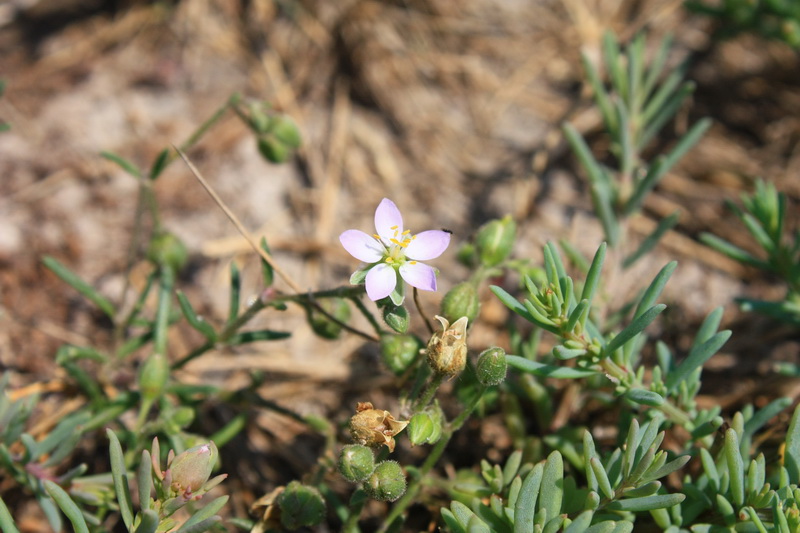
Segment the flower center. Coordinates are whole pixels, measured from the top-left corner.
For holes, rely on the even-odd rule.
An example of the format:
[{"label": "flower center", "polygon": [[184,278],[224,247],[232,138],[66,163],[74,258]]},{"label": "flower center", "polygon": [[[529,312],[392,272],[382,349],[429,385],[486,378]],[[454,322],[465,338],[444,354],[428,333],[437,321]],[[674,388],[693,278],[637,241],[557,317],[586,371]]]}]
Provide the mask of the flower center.
[{"label": "flower center", "polygon": [[401,266],[406,260],[404,251],[411,241],[417,237],[410,234],[410,230],[406,230],[400,233],[398,226],[392,226],[390,229],[394,230],[394,234],[389,240],[391,244],[387,248],[387,252],[384,259],[385,263],[395,266]]}]

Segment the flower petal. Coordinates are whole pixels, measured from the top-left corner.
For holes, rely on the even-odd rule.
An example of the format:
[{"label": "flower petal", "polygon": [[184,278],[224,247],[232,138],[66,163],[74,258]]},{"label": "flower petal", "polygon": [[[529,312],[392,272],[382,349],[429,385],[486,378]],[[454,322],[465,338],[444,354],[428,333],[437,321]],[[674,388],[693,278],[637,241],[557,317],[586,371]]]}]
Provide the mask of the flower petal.
[{"label": "flower petal", "polygon": [[367,274],[365,282],[367,294],[371,301],[376,301],[386,297],[393,291],[397,283],[397,274],[393,267],[385,263],[381,263],[371,268]]},{"label": "flower petal", "polygon": [[340,235],[339,240],[346,251],[356,258],[367,263],[375,263],[382,259],[385,252],[385,247],[377,240],[373,237],[359,230],[351,229],[344,232]]},{"label": "flower petal", "polygon": [[390,239],[395,237],[403,232],[403,221],[401,213],[395,204],[391,200],[384,198],[376,209],[374,220],[377,233],[383,240],[388,245]]},{"label": "flower petal", "polygon": [[423,261],[433,259],[442,254],[449,245],[451,235],[445,231],[435,230],[428,230],[420,233],[414,236],[413,240],[410,242],[405,250],[405,256],[411,259]]},{"label": "flower petal", "polygon": [[412,261],[404,263],[399,269],[400,274],[405,281],[411,285],[419,289],[429,291],[437,291],[435,270],[426,264]]}]

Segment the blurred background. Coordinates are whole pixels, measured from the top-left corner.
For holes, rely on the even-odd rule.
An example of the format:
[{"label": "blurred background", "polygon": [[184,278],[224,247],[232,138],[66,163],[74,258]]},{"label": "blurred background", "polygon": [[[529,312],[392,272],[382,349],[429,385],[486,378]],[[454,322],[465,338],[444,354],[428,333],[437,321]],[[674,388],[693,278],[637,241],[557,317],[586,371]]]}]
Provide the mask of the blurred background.
[{"label": "blurred background", "polygon": [[[675,38],[669,65],[688,61],[687,78],[696,82],[695,94],[651,150],[664,150],[699,117],[712,117],[714,125],[695,149],[667,176],[630,225],[634,236],[646,236],[660,219],[680,208],[680,222],[648,260],[640,262],[617,290],[637,289],[672,258],[681,262],[663,297],[669,308],[658,332],[685,349],[701,319],[715,306],[727,306],[723,327],[734,328],[734,337],[704,373],[704,400],[728,406],[800,392],[792,380],[762,379],[772,361],[800,361],[800,343],[794,330],[736,310],[734,296],[781,297],[773,281],[708,249],[696,237],[708,230],[748,250],[754,247],[723,202],[751,190],[757,176],[770,180],[797,206],[800,201],[800,67],[796,48],[758,33],[734,31],[727,21],[690,12],[680,0],[448,0],[344,1],[194,0],[155,2],[128,0],[7,0],[0,5],[0,77],[6,84],[0,117],[11,129],[0,134],[0,367],[10,375],[12,388],[52,393],[39,406],[54,418],[71,393],[52,360],[60,344],[112,343],[105,318],[42,266],[41,255],[53,255],[113,299],[144,282],[147,265],[133,260],[148,223],[136,201],[137,181],[99,154],[112,151],[145,168],[162,149],[182,142],[236,92],[247,102],[265,102],[294,119],[302,133],[303,146],[286,165],[266,162],[246,125],[230,112],[187,154],[246,227],[267,238],[277,259],[303,287],[314,290],[344,285],[357,264],[339,245],[338,234],[351,227],[371,231],[374,209],[384,196],[398,204],[411,231],[442,227],[453,231],[453,246],[438,262],[441,292],[424,295],[423,304],[434,315],[441,294],[468,274],[455,260],[457,248],[487,219],[511,214],[521,229],[515,255],[539,262],[545,241],[564,238],[590,256],[603,238],[592,212],[586,180],[561,134],[565,120],[586,136],[597,155],[609,148],[581,66],[581,53],[599,62],[601,35],[611,29],[623,43],[645,31],[650,55],[668,33]],[[380,368],[376,348],[351,335],[331,343],[311,334],[301,308],[256,319],[274,329],[295,331],[291,339],[211,354],[189,364],[181,379],[241,386],[255,369],[270,376],[260,394],[297,410],[344,421],[357,401],[379,398],[391,381]],[[208,320],[225,319],[230,264],[241,266],[245,298],[260,293],[259,263],[249,246],[180,160],[174,162],[155,183],[162,224],[185,242],[191,258],[177,285]],[[240,452],[264,456],[257,469],[238,472],[236,514],[273,486],[300,475],[313,463],[319,443],[302,435],[306,428],[274,413],[255,413]],[[507,310],[487,293],[479,324],[469,342],[477,349],[506,342],[495,327],[505,323]],[[501,457],[509,444],[501,426],[473,427],[487,457]],[[195,345],[196,333],[178,329],[169,341],[173,355]],[[114,386],[124,389],[134,383],[134,374],[116,376]],[[211,407],[208,420],[225,419],[230,414]],[[34,505],[27,530],[38,532]]]}]

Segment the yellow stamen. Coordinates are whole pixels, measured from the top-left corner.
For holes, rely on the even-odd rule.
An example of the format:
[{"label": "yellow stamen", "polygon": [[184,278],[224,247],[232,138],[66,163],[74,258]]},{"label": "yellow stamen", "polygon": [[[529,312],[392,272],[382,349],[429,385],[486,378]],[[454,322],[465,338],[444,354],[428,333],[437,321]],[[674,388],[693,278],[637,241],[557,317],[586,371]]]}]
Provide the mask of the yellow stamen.
[{"label": "yellow stamen", "polygon": [[397,225],[393,225],[395,226],[391,226],[390,229],[395,230],[396,230],[400,227]]},{"label": "yellow stamen", "polygon": [[410,230],[406,230],[402,232],[402,235],[406,235],[410,234]]},{"label": "yellow stamen", "polygon": [[373,236],[376,240],[380,240],[381,239],[379,235],[377,234],[373,234]]},{"label": "yellow stamen", "polygon": [[410,261],[409,264],[413,265],[417,264],[417,261]]},{"label": "yellow stamen", "polygon": [[397,239],[393,238],[389,240],[391,241],[391,242],[404,248],[408,246],[408,241],[398,241]]}]

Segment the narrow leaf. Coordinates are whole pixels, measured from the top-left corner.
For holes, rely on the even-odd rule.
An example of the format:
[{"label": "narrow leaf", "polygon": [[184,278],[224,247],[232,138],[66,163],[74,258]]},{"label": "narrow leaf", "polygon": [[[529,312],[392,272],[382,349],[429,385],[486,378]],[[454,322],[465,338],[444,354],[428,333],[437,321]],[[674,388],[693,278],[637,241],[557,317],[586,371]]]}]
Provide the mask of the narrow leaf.
[{"label": "narrow leaf", "polygon": [[587,300],[589,304],[591,304],[598,285],[603,264],[604,262],[607,245],[604,241],[599,247],[594,257],[590,268],[587,274],[586,279],[582,293],[580,297],[581,300]]},{"label": "narrow leaf", "polygon": [[785,441],[785,446],[784,465],[788,473],[792,483],[798,483],[800,480],[800,404],[795,410],[790,423]]},{"label": "narrow leaf", "polygon": [[150,509],[148,509],[143,511],[140,522],[134,533],[156,533],[160,521],[157,513]]},{"label": "narrow leaf", "polygon": [[170,156],[170,149],[164,148],[158,155],[154,161],[149,173],[149,178],[152,180],[156,180],[160,175],[166,167],[170,161],[169,154]]},{"label": "narrow leaf", "polygon": [[260,341],[268,341],[284,339],[291,336],[291,332],[276,331],[268,330],[257,330],[238,333],[230,338],[227,342],[228,345],[232,346]]},{"label": "narrow leaf", "polygon": [[770,270],[769,264],[761,260],[756,258],[742,249],[710,233],[702,233],[699,238],[703,243],[715,250],[739,262],[765,270]]},{"label": "narrow leaf", "polygon": [[0,529],[5,533],[20,533],[15,524],[14,520],[9,511],[7,507],[0,497]]},{"label": "narrow leaf", "polygon": [[142,458],[140,463],[136,480],[140,506],[143,511],[148,511],[151,506],[152,470],[151,456],[148,450],[143,450],[142,454]]},{"label": "narrow leaf", "polygon": [[719,350],[730,337],[731,333],[728,329],[718,333],[702,344],[692,349],[686,359],[675,369],[667,375],[665,382],[666,389],[670,392],[674,391],[680,383],[687,379],[695,370],[699,368]]},{"label": "narrow leaf", "polygon": [[216,341],[217,335],[213,327],[201,317],[197,315],[188,299],[182,291],[177,291],[177,296],[180,308],[184,316],[192,327],[203,335],[210,341]]},{"label": "narrow leaf", "polygon": [[213,517],[227,502],[230,496],[224,495],[215,499],[198,511],[187,520],[176,533],[185,533],[191,530],[192,527]]},{"label": "narrow leaf", "polygon": [[128,160],[117,154],[106,151],[101,151],[100,156],[116,164],[126,172],[137,179],[141,177],[141,173],[137,166]]},{"label": "narrow leaf", "polygon": [[45,489],[71,522],[75,533],[89,533],[88,527],[79,507],[61,487],[55,483],[49,480],[44,480],[43,483]]},{"label": "narrow leaf", "polygon": [[563,476],[564,472],[563,467],[563,459],[561,455],[558,451],[552,451],[545,462],[542,480],[542,486],[545,490],[541,492],[539,500],[539,509],[546,512],[547,517],[557,517],[561,512],[561,507],[563,496]]},{"label": "narrow leaf", "polygon": [[514,355],[507,355],[506,358],[508,365],[521,371],[545,377],[550,377],[562,379],[578,379],[592,376],[598,374],[596,371],[587,369],[566,367],[560,367],[544,364]]},{"label": "narrow leaf", "polygon": [[680,217],[680,212],[676,211],[669,216],[661,220],[653,231],[641,242],[636,250],[624,259],[623,266],[625,268],[632,266],[635,262],[648,253],[655,247],[666,232],[670,230],[676,226]]},{"label": "narrow leaf", "polygon": [[113,319],[115,315],[114,305],[92,287],[56,259],[50,256],[45,256],[42,260],[45,266],[55,274],[63,281],[72,287],[94,304],[109,317]]},{"label": "narrow leaf", "polygon": [[774,400],[754,414],[744,425],[744,435],[751,436],[765,425],[771,419],[787,408],[793,403],[793,399],[788,397],[783,397]]},{"label": "narrow leaf", "polygon": [[233,322],[238,317],[239,313],[241,286],[241,275],[237,265],[233,260],[230,265],[230,295],[228,319],[228,323]]},{"label": "narrow leaf", "polygon": [[493,284],[490,288],[493,293],[497,296],[504,305],[517,314],[521,316],[531,323],[536,323],[536,321],[523,304],[502,288]]},{"label": "narrow leaf", "polygon": [[607,344],[605,351],[607,355],[611,354],[645,329],[667,306],[663,304],[659,304],[650,308],[635,319],[615,337]]},{"label": "narrow leaf", "polygon": [[643,389],[633,388],[625,392],[624,397],[627,399],[636,403],[653,407],[657,407],[663,404],[665,400],[661,395],[655,392]]},{"label": "narrow leaf", "polygon": [[646,497],[618,500],[609,503],[606,507],[608,510],[638,512],[671,507],[680,503],[685,499],[685,495],[678,493],[674,494],[656,495]]},{"label": "narrow leaf", "polygon": [[[514,533],[527,533],[533,530],[537,502],[542,482],[544,467],[543,463],[538,463],[525,478],[516,503],[514,511]],[[451,509],[455,504],[457,502],[452,502]]]},{"label": "narrow leaf", "polygon": [[725,431],[724,452],[730,478],[730,489],[733,499],[737,506],[742,506],[744,502],[745,489],[744,482],[744,469],[742,456],[739,449],[739,439],[737,433],[732,427]]},{"label": "narrow leaf", "polygon": [[117,499],[124,524],[130,531],[133,521],[133,516],[132,503],[128,483],[127,472],[124,461],[121,445],[116,435],[111,429],[107,429],[106,432],[110,442],[109,447],[112,475]]},{"label": "narrow leaf", "polygon": [[[262,278],[264,282],[264,287],[270,287],[274,281],[274,271],[271,265],[262,258],[261,260],[262,274]],[[271,253],[265,237],[262,237],[260,241],[260,246],[267,254]]]}]

